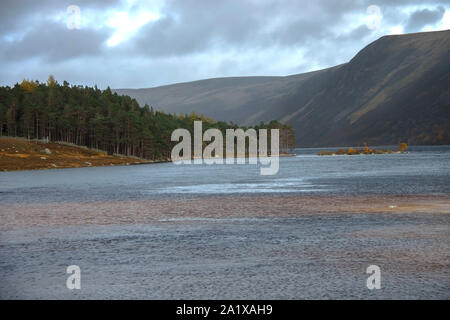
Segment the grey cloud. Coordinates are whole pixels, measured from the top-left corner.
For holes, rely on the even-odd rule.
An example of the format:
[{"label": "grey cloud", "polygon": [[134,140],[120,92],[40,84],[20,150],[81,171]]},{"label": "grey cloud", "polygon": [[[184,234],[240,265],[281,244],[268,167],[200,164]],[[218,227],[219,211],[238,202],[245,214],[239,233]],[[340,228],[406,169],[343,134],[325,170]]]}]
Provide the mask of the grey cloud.
[{"label": "grey cloud", "polygon": [[134,49],[151,56],[174,56],[194,53],[207,49],[215,43],[237,46],[251,40],[264,22],[262,16],[248,15],[251,8],[248,1],[243,1],[239,4],[234,1],[186,1],[169,1],[163,11],[164,18],[143,28],[132,44]]},{"label": "grey cloud", "polygon": [[78,5],[82,10],[91,9],[101,9],[110,8],[118,5],[122,0],[1,0],[0,7],[0,34],[4,35],[8,33],[13,32],[18,29],[26,28],[37,22],[39,23],[42,19],[58,12],[66,12],[67,7],[70,5]]},{"label": "grey cloud", "polygon": [[110,35],[103,30],[75,29],[70,30],[65,26],[60,24],[47,22],[37,26],[27,33],[23,39],[12,42],[4,42],[0,51],[2,58],[11,61],[40,57],[52,62],[57,63],[60,61],[84,56],[100,54],[103,44]]},{"label": "grey cloud", "polygon": [[407,24],[405,27],[405,31],[409,32],[420,31],[424,26],[429,25],[433,25],[437,23],[442,19],[445,12],[445,8],[441,6],[433,10],[425,9],[416,11],[411,15]]},{"label": "grey cloud", "polygon": [[[179,56],[192,54],[214,46],[225,49],[231,47],[236,49],[249,48],[255,49],[270,46],[295,46],[301,44],[305,41],[319,38],[323,39],[332,36],[331,30],[337,22],[342,21],[346,12],[363,6],[355,6],[354,1],[340,1],[328,2],[323,0],[315,1],[285,1],[281,0],[257,2],[246,0],[215,1],[189,0],[182,1],[168,1],[163,11],[164,18],[155,23],[150,23],[141,30],[136,38],[124,45],[129,50],[156,57],[165,56]],[[272,24],[276,26],[271,28]]]},{"label": "grey cloud", "polygon": [[351,42],[360,40],[367,36],[371,34],[372,31],[364,24],[348,32],[338,36],[334,39],[339,43],[351,41]]}]

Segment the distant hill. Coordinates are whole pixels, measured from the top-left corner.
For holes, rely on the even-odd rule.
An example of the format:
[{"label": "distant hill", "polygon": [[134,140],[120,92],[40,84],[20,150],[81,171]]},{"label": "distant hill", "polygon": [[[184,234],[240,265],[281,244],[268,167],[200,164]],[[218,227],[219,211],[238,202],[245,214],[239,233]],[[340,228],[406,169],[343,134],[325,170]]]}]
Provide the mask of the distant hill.
[{"label": "distant hill", "polygon": [[217,78],[170,85],[146,89],[118,89],[112,90],[119,94],[128,95],[134,98],[142,105],[146,104],[169,113],[191,113],[192,111],[206,115],[217,120],[230,121],[241,124],[257,123],[253,119],[259,120],[258,115],[273,105],[269,102],[290,90],[295,90],[297,85],[320,71],[285,77],[241,77]]},{"label": "distant hill", "polygon": [[450,31],[433,32],[390,36],[383,37],[364,48],[348,63],[324,70],[285,77],[242,77],[210,79],[146,89],[116,89],[116,93],[132,96],[141,104],[147,104],[170,113],[190,113],[194,111],[216,119],[247,125],[274,119],[290,123],[296,131],[297,146],[338,146],[359,145],[365,142],[372,145],[395,144],[401,140],[413,144],[450,144]]}]

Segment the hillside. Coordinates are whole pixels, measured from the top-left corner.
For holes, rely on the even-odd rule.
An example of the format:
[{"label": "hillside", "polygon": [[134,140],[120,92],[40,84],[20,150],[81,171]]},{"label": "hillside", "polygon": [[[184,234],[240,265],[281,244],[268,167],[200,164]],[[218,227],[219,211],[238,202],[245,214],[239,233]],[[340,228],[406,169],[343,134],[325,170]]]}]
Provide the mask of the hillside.
[{"label": "hillside", "polygon": [[290,123],[296,132],[297,146],[336,146],[368,144],[397,144],[400,140],[412,144],[450,144],[450,31],[442,31],[382,37],[364,48],[348,63],[324,70],[285,77],[244,77],[211,79],[147,89],[117,89],[116,93],[129,95],[142,104],[146,103],[158,109],[173,113],[189,113],[193,111],[218,119],[247,125],[274,119]]},{"label": "hillside", "polygon": [[192,113],[205,114],[209,117],[223,121],[230,121],[240,124],[255,124],[260,121],[258,117],[273,106],[272,100],[282,97],[288,93],[296,90],[298,84],[325,71],[320,71],[284,77],[234,77],[209,79],[145,89],[116,89],[112,91],[135,98],[142,105],[147,104],[169,113]]}]

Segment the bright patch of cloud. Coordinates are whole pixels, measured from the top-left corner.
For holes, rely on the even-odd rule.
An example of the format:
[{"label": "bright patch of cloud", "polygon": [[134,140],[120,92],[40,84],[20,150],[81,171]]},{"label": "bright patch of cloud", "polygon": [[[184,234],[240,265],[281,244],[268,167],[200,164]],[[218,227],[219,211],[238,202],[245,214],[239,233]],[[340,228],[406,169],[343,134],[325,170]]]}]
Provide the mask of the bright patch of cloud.
[{"label": "bright patch of cloud", "polygon": [[126,12],[124,11],[120,12],[116,12],[110,17],[106,23],[106,25],[117,30],[113,34],[108,40],[107,45],[111,47],[115,46],[131,37],[134,34],[143,26],[149,22],[158,20],[160,18],[159,14],[147,11],[140,11],[137,15],[129,17],[131,16]]},{"label": "bright patch of cloud", "polygon": [[450,10],[446,10],[441,22],[437,27],[437,30],[446,30],[450,29]]},{"label": "bright patch of cloud", "polygon": [[395,26],[390,29],[390,34],[395,35],[403,34],[404,33],[403,26],[399,25],[397,26]]}]

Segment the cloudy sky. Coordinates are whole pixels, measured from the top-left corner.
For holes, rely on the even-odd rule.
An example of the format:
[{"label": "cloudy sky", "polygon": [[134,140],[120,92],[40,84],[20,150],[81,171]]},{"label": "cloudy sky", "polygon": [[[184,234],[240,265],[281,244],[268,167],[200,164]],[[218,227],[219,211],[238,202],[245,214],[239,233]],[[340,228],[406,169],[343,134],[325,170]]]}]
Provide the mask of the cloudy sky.
[{"label": "cloudy sky", "polygon": [[214,77],[257,75],[287,75],[315,70],[347,62],[364,46],[384,35],[450,29],[450,0],[209,0],[18,0],[1,0],[0,5],[0,85],[12,85],[24,78],[45,81],[51,73],[60,82],[66,80],[73,84],[97,85],[101,88],[141,88]]}]

